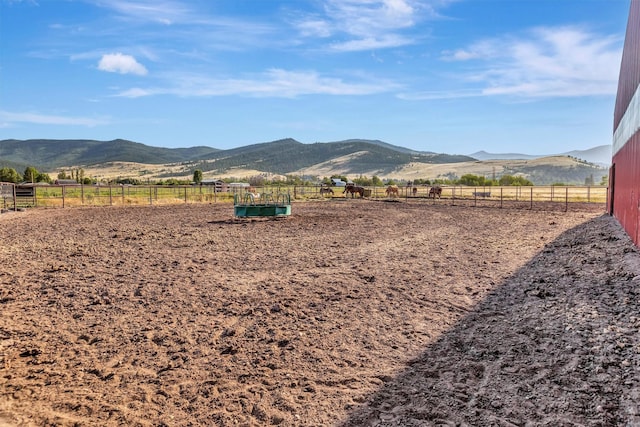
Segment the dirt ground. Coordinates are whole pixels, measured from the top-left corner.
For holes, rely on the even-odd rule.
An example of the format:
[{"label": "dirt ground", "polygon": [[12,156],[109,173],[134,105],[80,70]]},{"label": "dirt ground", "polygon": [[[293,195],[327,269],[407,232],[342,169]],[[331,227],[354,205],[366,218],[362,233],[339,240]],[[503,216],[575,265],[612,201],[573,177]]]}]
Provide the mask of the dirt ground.
[{"label": "dirt ground", "polygon": [[440,426],[589,426],[640,425],[640,257],[615,220],[603,213],[602,205],[571,207],[569,212],[473,208],[406,202],[344,200],[293,204],[291,217],[284,219],[234,219],[231,205],[189,205],[113,208],[83,208],[10,212],[0,216],[0,426]]}]

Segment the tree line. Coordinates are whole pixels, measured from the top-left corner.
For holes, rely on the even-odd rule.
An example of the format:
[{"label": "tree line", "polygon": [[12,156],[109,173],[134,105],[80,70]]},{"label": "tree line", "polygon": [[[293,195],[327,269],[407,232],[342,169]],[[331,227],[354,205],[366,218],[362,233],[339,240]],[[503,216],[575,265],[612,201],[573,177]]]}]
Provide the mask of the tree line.
[{"label": "tree line", "polygon": [[[300,186],[321,184],[331,187],[333,179],[339,179],[345,182],[352,182],[357,185],[364,186],[374,186],[397,185],[405,186],[434,185],[493,186],[534,186],[533,182],[519,175],[503,175],[499,178],[489,178],[480,175],[466,174],[460,177],[451,174],[437,179],[425,179],[419,178],[411,181],[390,179],[384,180],[377,176],[360,176],[350,179],[345,175],[333,175],[329,177],[304,177],[292,175],[270,179],[260,175],[248,178],[249,184],[254,186],[275,185],[293,185]],[[0,168],[0,182],[19,183],[23,182],[34,183],[53,183],[49,174],[40,172],[33,166],[28,166],[22,174],[18,173],[14,168],[6,167]],[[85,175],[84,169],[77,168],[58,172],[57,179],[73,180],[78,183],[88,185],[96,184],[96,180]],[[200,184],[203,180],[203,171],[197,168],[193,174],[193,180],[171,178],[153,181],[154,185],[181,185]],[[148,179],[146,182],[135,178],[116,178],[108,182],[115,184],[138,185],[149,184]],[[223,181],[227,182],[242,181],[248,179],[224,178]],[[589,180],[585,180],[585,185],[595,185],[592,174]],[[606,185],[606,176],[599,185]]]},{"label": "tree line", "polygon": [[0,182],[18,183],[23,182],[27,182],[36,183],[41,182],[52,183],[51,177],[48,174],[39,172],[36,168],[32,166],[27,166],[22,175],[13,168],[7,167],[0,168]]},{"label": "tree line", "polygon": [[[48,173],[40,172],[33,166],[27,166],[22,174],[18,173],[14,168],[6,167],[0,168],[0,182],[5,182],[18,184],[23,182],[30,183],[45,183],[52,184],[53,181]],[[67,179],[74,180],[78,183],[89,185],[96,183],[90,178],[85,176],[85,171],[81,167],[67,171],[60,171],[57,176],[57,179]]]}]

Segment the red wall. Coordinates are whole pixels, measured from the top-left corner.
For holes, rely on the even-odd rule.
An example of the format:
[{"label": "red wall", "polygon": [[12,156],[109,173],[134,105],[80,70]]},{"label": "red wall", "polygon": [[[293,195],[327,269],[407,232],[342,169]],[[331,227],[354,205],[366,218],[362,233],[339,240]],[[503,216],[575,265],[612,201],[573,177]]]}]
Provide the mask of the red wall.
[{"label": "red wall", "polygon": [[[626,141],[614,140],[612,167],[610,171],[610,189],[608,205],[608,211],[615,216],[637,246],[640,246],[640,228],[639,224],[640,212],[640,132],[636,132]],[[640,0],[632,0],[630,8],[620,72],[614,115],[614,134],[623,120],[640,83]],[[640,123],[634,123],[637,118],[630,120],[627,116],[625,124],[633,130],[639,127]]]},{"label": "red wall", "polygon": [[613,158],[612,167],[612,172],[610,175],[610,187],[612,190],[613,214],[617,219],[635,243],[636,245],[640,246],[640,236],[639,232],[640,228],[638,222],[640,215],[640,132],[637,132]]},{"label": "red wall", "polygon": [[618,126],[640,82],[640,1],[632,0],[631,3],[620,70],[614,116],[614,132]]}]

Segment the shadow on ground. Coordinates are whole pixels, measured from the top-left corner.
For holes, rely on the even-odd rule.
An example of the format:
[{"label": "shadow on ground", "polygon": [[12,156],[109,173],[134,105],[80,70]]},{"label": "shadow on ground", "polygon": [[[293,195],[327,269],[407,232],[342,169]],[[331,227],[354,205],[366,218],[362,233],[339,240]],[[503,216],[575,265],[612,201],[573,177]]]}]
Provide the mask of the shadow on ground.
[{"label": "shadow on ground", "polygon": [[361,406],[338,424],[342,427],[355,426],[423,426],[434,425],[505,426],[640,425],[640,256],[614,218],[604,215],[564,233],[491,294],[452,329],[431,345],[398,376],[390,380]]}]

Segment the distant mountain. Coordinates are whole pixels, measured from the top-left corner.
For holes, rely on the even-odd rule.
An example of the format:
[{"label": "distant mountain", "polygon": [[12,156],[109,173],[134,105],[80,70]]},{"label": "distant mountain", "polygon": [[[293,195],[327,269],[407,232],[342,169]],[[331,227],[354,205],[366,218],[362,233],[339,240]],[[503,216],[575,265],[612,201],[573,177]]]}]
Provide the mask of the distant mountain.
[{"label": "distant mountain", "polygon": [[0,165],[13,163],[30,165],[42,170],[50,170],[61,167],[88,165],[116,161],[157,164],[190,161],[208,157],[219,150],[207,147],[177,148],[173,149],[148,146],[140,143],[119,139],[111,141],[79,140],[59,140],[36,139],[32,140],[0,140]]},{"label": "distant mountain", "polygon": [[138,143],[121,139],[110,141],[80,140],[39,140],[0,140],[0,167],[4,164],[22,164],[34,166],[40,170],[53,170],[65,167],[87,166],[112,162],[132,162],[150,164],[163,164],[188,162],[190,170],[200,169],[204,172],[211,171],[224,171],[234,168],[253,169],[282,175],[339,157],[359,153],[353,160],[348,172],[357,174],[359,170],[375,170],[385,173],[392,171],[404,164],[413,161],[432,163],[447,163],[474,160],[465,156],[419,152],[377,141],[355,139],[335,142],[304,144],[293,139],[286,139],[250,145],[227,150],[220,150],[209,147],[180,148],[176,149],[153,147]]},{"label": "distant mountain", "polygon": [[530,155],[518,153],[491,153],[484,151],[479,151],[472,154],[469,154],[469,156],[481,161],[490,160],[529,160],[534,159],[545,156],[541,155]]},{"label": "distant mountain", "polygon": [[353,156],[348,168],[345,173],[357,174],[364,170],[368,171],[375,170],[380,175],[388,173],[407,163],[414,161],[429,163],[453,163],[474,160],[467,156],[430,153],[422,153],[378,141],[362,140],[356,139],[336,142],[304,144],[293,139],[285,139],[276,141],[251,145],[227,150],[217,151],[206,159],[193,165],[194,169],[199,169],[204,172],[213,170],[224,171],[234,168],[254,169],[272,173],[285,175],[323,162],[327,162],[339,157],[358,154]]},{"label": "distant mountain", "polygon": [[0,140],[0,167],[11,167],[21,172],[28,166],[34,166],[40,171],[55,174],[62,169],[81,167],[97,176],[138,177],[142,174],[148,179],[189,178],[197,168],[208,178],[223,177],[247,177],[259,174],[300,175],[321,177],[335,175],[356,176],[360,175],[399,179],[430,179],[460,176],[467,173],[498,177],[504,174],[515,174],[527,177],[537,184],[560,182],[571,184],[581,184],[590,176],[598,182],[606,173],[606,169],[587,160],[592,159],[610,158],[610,145],[562,154],[561,161],[535,156],[511,153],[501,154],[478,152],[470,156],[415,151],[376,140],[353,139],[334,142],[304,144],[291,138],[223,150],[207,147],[198,147],[171,149],[155,147],[120,139],[109,141],[81,140]]},{"label": "distant mountain", "polygon": [[610,144],[595,147],[587,150],[578,150],[562,153],[542,155],[532,155],[517,153],[489,153],[485,151],[479,151],[469,155],[469,156],[482,161],[489,160],[528,160],[551,156],[554,155],[564,155],[573,157],[584,160],[588,162],[607,167],[611,164],[612,154],[612,147]]},{"label": "distant mountain", "polygon": [[577,150],[564,153],[562,154],[584,160],[588,162],[608,167],[611,165],[612,155],[612,145],[611,144],[607,145],[603,145],[599,146],[586,150]]},{"label": "distant mountain", "polygon": [[369,140],[349,139],[351,140],[338,141],[338,143],[367,142],[371,144],[378,145],[382,147],[408,154],[436,154],[435,152],[425,151],[419,151],[406,148],[394,145],[377,140]]}]

